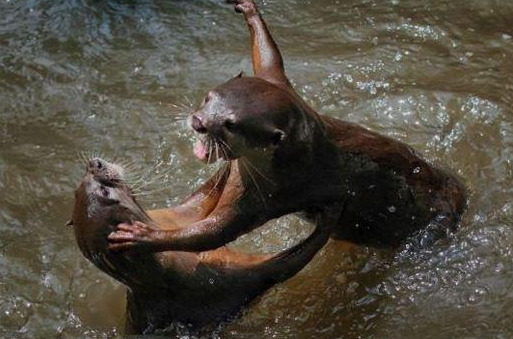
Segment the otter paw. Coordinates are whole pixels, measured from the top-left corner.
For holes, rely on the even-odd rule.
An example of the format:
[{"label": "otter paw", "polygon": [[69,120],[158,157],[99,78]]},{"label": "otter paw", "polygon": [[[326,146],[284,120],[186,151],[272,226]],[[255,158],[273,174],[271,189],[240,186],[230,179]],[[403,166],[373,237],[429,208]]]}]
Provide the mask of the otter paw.
[{"label": "otter paw", "polygon": [[257,13],[257,7],[253,0],[227,0],[225,1],[229,4],[233,4],[236,12],[241,13],[243,13],[247,15],[252,15]]},{"label": "otter paw", "polygon": [[124,251],[132,249],[140,249],[151,248],[151,245],[157,237],[159,230],[152,226],[137,221],[132,224],[123,223],[117,225],[117,230],[109,234],[107,238],[109,242],[108,250],[115,251]]}]

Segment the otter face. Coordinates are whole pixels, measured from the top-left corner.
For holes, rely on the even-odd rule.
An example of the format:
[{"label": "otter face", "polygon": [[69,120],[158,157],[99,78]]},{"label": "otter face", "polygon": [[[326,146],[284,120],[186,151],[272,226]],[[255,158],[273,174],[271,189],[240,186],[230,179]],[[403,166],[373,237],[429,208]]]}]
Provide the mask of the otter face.
[{"label": "otter face", "polygon": [[89,196],[101,197],[104,201],[109,199],[112,203],[119,202],[121,193],[131,193],[130,191],[124,182],[123,177],[124,172],[122,167],[116,164],[108,162],[99,158],[94,158],[89,161],[86,168],[86,174],[83,180],[85,185],[86,193]]},{"label": "otter face", "polygon": [[280,146],[286,138],[294,119],[294,105],[288,93],[284,90],[262,79],[249,77],[245,78],[236,77],[210,91],[199,108],[191,117],[190,123],[192,127],[200,136],[194,147],[194,153],[201,160],[208,163],[214,162],[220,158],[230,160],[255,155],[259,153],[272,151]]},{"label": "otter face", "polygon": [[121,166],[111,163],[99,158],[94,158],[89,161],[86,167],[86,172],[80,184],[75,192],[76,201],[80,202],[78,206],[87,207],[86,215],[88,219],[96,217],[98,212],[102,207],[115,205],[120,203],[120,201],[133,200],[132,192],[126,184],[123,178],[123,169]]}]

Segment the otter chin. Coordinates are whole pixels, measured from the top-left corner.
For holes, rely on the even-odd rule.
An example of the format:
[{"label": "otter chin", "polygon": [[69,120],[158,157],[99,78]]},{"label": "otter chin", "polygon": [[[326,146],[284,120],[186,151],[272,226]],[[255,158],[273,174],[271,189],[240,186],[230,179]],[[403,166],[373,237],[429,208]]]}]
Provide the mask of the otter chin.
[{"label": "otter chin", "polygon": [[[140,207],[124,177],[122,167],[98,158],[88,161],[85,174],[75,192],[75,203],[72,219],[69,223],[73,228],[78,246],[83,255],[97,267],[127,287],[127,321],[126,332],[132,334],[152,333],[158,330],[164,330],[176,322],[197,330],[225,320],[239,312],[243,306],[272,286],[293,276],[305,266],[330,237],[326,229],[316,228],[310,236],[294,246],[274,255],[254,255],[233,251],[225,247],[203,252],[176,252],[144,253],[146,251],[117,253],[110,251],[107,237],[117,228],[111,225],[126,223],[143,231],[149,227],[155,232],[172,230],[191,221],[191,213],[197,209],[190,199],[170,217],[169,212],[164,215],[158,210],[146,212]],[[208,194],[199,193],[193,196],[192,201],[200,200],[209,206],[213,194],[211,189]],[[187,204],[192,204],[191,211],[186,208]],[[159,220],[159,226],[152,218]]]}]

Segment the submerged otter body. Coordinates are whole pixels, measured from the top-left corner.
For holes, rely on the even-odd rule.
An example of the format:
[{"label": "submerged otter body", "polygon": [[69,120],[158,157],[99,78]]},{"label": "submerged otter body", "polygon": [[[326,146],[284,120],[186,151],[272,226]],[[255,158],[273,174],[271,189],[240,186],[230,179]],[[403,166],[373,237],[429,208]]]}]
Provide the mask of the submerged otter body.
[{"label": "submerged otter body", "polygon": [[204,162],[211,163],[221,159],[230,164],[220,173],[227,179],[216,186],[219,193],[208,215],[179,230],[159,231],[136,229],[127,225],[118,225],[118,230],[109,236],[110,248],[114,250],[145,249],[149,251],[158,251],[171,249],[189,251],[212,249],[222,245],[276,217],[290,213],[300,213],[311,219],[311,215],[321,213],[325,204],[336,204],[343,211],[332,237],[350,240],[359,244],[395,247],[409,237],[418,234],[421,244],[427,244],[456,229],[466,203],[466,193],[463,184],[454,176],[427,163],[407,145],[354,124],[317,113],[295,92],[285,73],[280,52],[252,0],[227,0],[245,17],[251,36],[254,77],[236,77],[210,91],[198,109],[191,117],[192,128],[198,133],[199,140],[194,147],[194,154]]},{"label": "submerged otter body", "polygon": [[[84,256],[103,271],[127,286],[127,332],[132,333],[150,333],[157,329],[163,329],[175,322],[182,323],[197,328],[223,320],[237,312],[240,308],[270,287],[292,276],[307,264],[328,239],[328,232],[318,228],[303,242],[274,256],[268,255],[251,255],[235,252],[223,247],[213,251],[196,253],[180,252],[142,253],[113,253],[108,250],[107,235],[113,231],[112,224],[124,222],[136,225],[140,223],[153,224],[151,219],[135,200],[129,188],[123,180],[120,167],[100,159],[94,159],[89,162],[85,176],[75,192],[75,204],[72,221],[77,243]],[[156,219],[161,217],[156,212]]]}]

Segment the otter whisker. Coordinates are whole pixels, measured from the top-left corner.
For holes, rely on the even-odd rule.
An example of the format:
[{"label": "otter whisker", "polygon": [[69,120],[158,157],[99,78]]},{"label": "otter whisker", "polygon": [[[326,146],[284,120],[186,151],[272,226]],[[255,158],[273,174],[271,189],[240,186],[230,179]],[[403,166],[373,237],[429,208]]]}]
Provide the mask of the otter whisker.
[{"label": "otter whisker", "polygon": [[229,152],[231,152],[231,149],[229,145],[221,139],[218,139],[218,141],[222,156],[226,159],[230,158],[229,157]]},{"label": "otter whisker", "polygon": [[276,186],[275,182],[270,178],[263,174],[261,170],[250,161],[249,159],[245,158],[245,162],[258,174],[266,181],[274,186]]},{"label": "otter whisker", "polygon": [[228,159],[229,157],[229,152],[232,153],[234,152],[232,150],[228,143],[221,139],[218,139],[219,142],[221,146],[225,147],[227,149],[222,148],[223,152],[223,154],[224,158]]},{"label": "otter whisker", "polygon": [[[131,186],[133,190],[137,191],[141,191],[157,182],[163,181],[163,179],[167,177],[168,173],[164,172],[157,175],[152,175],[150,176],[151,172],[149,171],[145,173],[134,180],[126,179],[125,181]],[[166,189],[167,187],[162,185],[162,189]],[[149,181],[148,179],[144,179],[144,177],[150,177]]]},{"label": "otter whisker", "polygon": [[178,101],[184,101],[186,102],[169,103],[165,104],[170,108],[171,108],[171,113],[181,118],[186,118],[191,114],[193,110],[193,106],[194,106],[189,98],[185,96],[181,96],[183,97]]},{"label": "otter whisker", "polygon": [[194,104],[190,98],[186,95],[182,95],[182,98],[185,99],[185,103],[191,110],[194,105]]},{"label": "otter whisker", "polygon": [[260,197],[263,203],[265,208],[267,208],[267,204],[265,198],[265,197],[262,192],[261,189],[256,180],[251,172],[251,170],[246,164],[243,158],[238,159],[240,160],[239,163],[241,163],[248,174],[255,187],[257,190],[258,194]]},{"label": "otter whisker", "polygon": [[218,141],[217,143],[217,139],[215,143],[216,155],[216,160],[220,159],[219,158],[219,149],[220,147]]},{"label": "otter whisker", "polygon": [[212,142],[211,138],[207,138],[207,143],[208,153],[207,160],[207,164],[210,164],[211,162],[213,152],[212,147]]},{"label": "otter whisker", "polygon": [[[212,187],[207,193],[207,195],[212,195],[212,194],[218,187],[222,179],[226,173],[229,169],[229,162],[227,166],[223,163],[220,163],[218,170],[217,168],[216,177],[217,175],[216,181]],[[216,153],[218,153],[219,146],[218,144],[214,142],[214,144],[216,148]],[[216,155],[217,159],[220,156]]]},{"label": "otter whisker", "polygon": [[84,151],[80,151],[82,152],[77,153],[77,157],[78,157],[80,162],[83,163],[87,163],[88,161],[88,160]]},{"label": "otter whisker", "polygon": [[169,115],[168,116],[173,122],[177,121],[186,120],[192,111],[193,110],[189,107],[181,106],[174,104],[168,104],[169,111]]},{"label": "otter whisker", "polygon": [[82,157],[83,162],[87,163],[90,159],[94,158],[94,154],[90,151],[81,151],[80,153],[81,159]]},{"label": "otter whisker", "polygon": [[168,189],[168,187],[163,186],[147,191],[134,193],[133,191],[133,195],[137,197],[147,196],[160,192],[164,191]]}]

